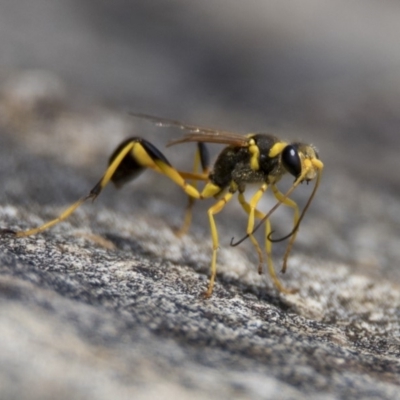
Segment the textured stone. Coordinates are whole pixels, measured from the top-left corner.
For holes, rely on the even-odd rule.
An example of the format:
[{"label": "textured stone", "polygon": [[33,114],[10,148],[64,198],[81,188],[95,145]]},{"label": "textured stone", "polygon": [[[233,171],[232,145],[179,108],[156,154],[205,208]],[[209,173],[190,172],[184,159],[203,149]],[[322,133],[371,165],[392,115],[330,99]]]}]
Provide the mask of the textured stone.
[{"label": "textured stone", "polygon": [[[295,295],[281,295],[273,288],[267,275],[259,276],[256,271],[256,258],[249,242],[235,248],[228,247],[231,236],[239,237],[244,233],[245,217],[234,204],[217,217],[221,240],[217,282],[212,298],[204,301],[202,294],[207,286],[211,247],[204,207],[200,205],[194,229],[180,240],[172,232],[179,223],[186,199],[173,184],[149,172],[131,186],[120,191],[106,189],[95,203],[84,205],[67,221],[39,235],[21,239],[6,235],[0,238],[0,377],[1,398],[35,399],[196,398],[334,399],[340,398],[396,399],[400,382],[399,333],[400,296],[398,276],[394,271],[392,281],[373,271],[375,267],[383,269],[390,257],[395,259],[398,246],[389,247],[397,220],[387,218],[400,204],[388,193],[378,195],[360,187],[348,177],[351,187],[365,191],[357,202],[348,190],[343,193],[343,180],[329,180],[317,195],[296,242],[286,275],[281,277],[286,286],[300,289]],[[3,116],[0,137],[0,224],[1,228],[24,229],[36,226],[55,216],[70,203],[88,192],[103,172],[109,153],[136,123],[107,109],[93,105],[77,112],[69,106],[74,101],[66,98],[52,110],[51,118],[34,106],[27,117],[3,96],[0,107]],[[273,221],[287,231],[291,218],[288,212]],[[346,237],[345,219],[359,231],[358,235]],[[358,252],[364,262],[365,269],[353,267]],[[277,270],[282,247],[274,246]],[[375,225],[362,224],[363,211]],[[301,187],[300,200],[305,198],[310,189]],[[172,158],[180,151],[171,149],[168,156]],[[388,247],[379,248],[380,241]]]}]

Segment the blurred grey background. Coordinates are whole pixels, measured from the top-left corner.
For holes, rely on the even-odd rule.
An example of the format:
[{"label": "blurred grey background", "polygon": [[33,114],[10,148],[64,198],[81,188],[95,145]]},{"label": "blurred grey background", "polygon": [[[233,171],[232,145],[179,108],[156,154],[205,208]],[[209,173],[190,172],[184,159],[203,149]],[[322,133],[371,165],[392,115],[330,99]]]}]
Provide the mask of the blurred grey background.
[{"label": "blurred grey background", "polygon": [[[73,200],[94,183],[102,172],[105,160],[124,135],[117,124],[102,116],[112,110],[123,118],[135,134],[144,135],[162,149],[168,138],[181,134],[168,130],[163,134],[149,124],[127,117],[129,110],[184,120],[190,123],[233,130],[238,132],[271,131],[288,140],[299,139],[316,145],[325,164],[323,183],[299,234],[298,248],[326,259],[344,260],[362,271],[400,281],[397,265],[400,255],[397,239],[400,235],[399,169],[400,51],[398,40],[400,32],[400,3],[363,0],[324,2],[309,0],[293,2],[250,0],[246,1],[127,1],[97,2],[85,0],[48,1],[44,0],[20,0],[0,2],[0,74],[5,94],[13,84],[13,76],[24,71],[41,70],[50,72],[60,81],[76,111],[88,112],[88,103],[99,107],[89,135],[84,128],[75,132],[82,144],[72,139],[62,130],[21,137],[17,140],[14,129],[2,129],[2,203],[45,204],[62,204]],[[129,194],[110,193],[103,203],[125,212],[132,211],[132,203],[144,208],[152,205],[155,213],[164,214],[176,205],[166,192],[178,191],[156,177],[141,179]],[[27,193],[23,173],[38,163],[38,155],[43,155],[43,147],[59,163],[65,177],[61,182],[43,158],[35,177],[36,187]],[[186,154],[183,148],[168,150],[168,158],[179,164]],[[291,213],[282,215],[281,233],[287,232]],[[296,198],[303,204],[310,190],[301,188]],[[234,207],[226,216],[235,216],[238,209]],[[220,217],[219,223],[226,224],[226,218]],[[161,201],[171,202],[164,209]],[[196,219],[201,226],[203,214]]]},{"label": "blurred grey background", "polygon": [[[109,156],[122,139],[139,134],[152,142],[180,169],[192,168],[193,144],[164,148],[169,139],[182,135],[174,129],[163,129],[128,115],[131,110],[244,133],[266,131],[287,139],[314,143],[325,165],[321,186],[303,222],[283,282],[288,287],[301,289],[297,295],[281,295],[272,289],[269,277],[256,275],[257,257],[249,240],[233,250],[228,247],[232,236],[241,237],[246,228],[246,216],[234,200],[216,217],[220,238],[217,281],[213,297],[205,302],[199,295],[206,285],[210,259],[210,235],[205,211],[213,201],[198,202],[191,234],[180,240],[169,230],[181,224],[186,196],[167,179],[149,171],[121,191],[108,186],[95,203],[83,206],[67,222],[39,235],[21,240],[0,235],[0,390],[2,399],[139,398],[196,398],[398,398],[399,356],[400,213],[399,176],[400,45],[400,2],[367,0],[303,1],[225,0],[173,1],[3,0],[0,4],[0,228],[24,229],[40,225],[88,192],[103,174]],[[292,225],[292,212],[283,207],[271,218],[276,235],[287,234]],[[303,208],[313,186],[301,185],[292,196]],[[272,247],[277,272],[286,242]],[[259,206],[267,211],[275,202],[267,192]],[[284,191],[294,180],[288,176],[279,184]],[[221,148],[212,146],[213,155]]]}]

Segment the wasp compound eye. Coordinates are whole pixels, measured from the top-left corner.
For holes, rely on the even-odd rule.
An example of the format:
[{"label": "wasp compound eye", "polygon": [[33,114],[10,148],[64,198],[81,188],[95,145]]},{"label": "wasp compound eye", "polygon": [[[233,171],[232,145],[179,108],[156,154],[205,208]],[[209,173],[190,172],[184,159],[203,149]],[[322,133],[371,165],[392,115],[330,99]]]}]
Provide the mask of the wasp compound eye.
[{"label": "wasp compound eye", "polygon": [[300,176],[301,170],[301,161],[298,152],[297,146],[293,145],[289,145],[287,146],[286,146],[282,153],[282,163],[285,169],[291,174],[296,177]]}]

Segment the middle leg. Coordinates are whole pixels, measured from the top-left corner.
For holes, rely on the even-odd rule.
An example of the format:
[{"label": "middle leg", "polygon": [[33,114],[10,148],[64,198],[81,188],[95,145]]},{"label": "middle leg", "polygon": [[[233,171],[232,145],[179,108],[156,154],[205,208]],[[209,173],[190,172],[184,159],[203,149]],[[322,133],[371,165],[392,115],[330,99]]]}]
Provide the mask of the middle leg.
[{"label": "middle leg", "polygon": [[[208,150],[205,143],[197,142],[197,148],[194,159],[193,170],[194,173],[192,174],[179,171],[180,175],[185,179],[191,178],[188,183],[192,186],[197,189],[197,182],[200,180],[204,181],[208,180],[208,177],[210,166]],[[185,213],[183,222],[181,226],[175,233],[177,237],[181,237],[185,235],[189,229],[192,219],[192,211],[196,200],[194,197],[188,196],[188,201]],[[198,174],[199,169],[201,164],[202,174]]]},{"label": "middle leg", "polygon": [[208,213],[209,220],[212,239],[213,246],[213,250],[211,264],[211,274],[209,283],[207,291],[205,293],[205,297],[208,298],[210,297],[212,293],[216,275],[217,269],[216,265],[217,257],[217,252],[219,245],[218,233],[217,228],[215,222],[214,215],[220,212],[224,207],[231,199],[233,195],[233,192],[228,192],[219,200],[213,206],[209,208]]},{"label": "middle leg", "polygon": [[[256,206],[262,194],[258,198],[254,196],[251,200],[257,201],[254,203],[253,201],[253,209],[251,203],[252,202],[248,203],[244,197],[243,193],[241,192],[238,197],[239,197],[239,201],[242,207],[246,212],[249,216],[249,220],[248,224],[247,233],[256,249],[259,256],[259,272],[261,275],[262,269],[262,253],[259,245],[256,239],[253,235],[254,221],[254,217],[262,220],[266,215],[257,209]],[[269,218],[265,220],[265,244],[268,270],[273,283],[278,290],[283,293],[293,293],[297,290],[289,289],[285,288],[282,284],[277,275],[275,270],[272,258],[272,243],[268,238],[271,233],[271,226]]]},{"label": "middle leg", "polygon": [[251,199],[249,204],[246,200],[244,196],[244,191],[240,191],[238,199],[242,207],[248,215],[248,222],[247,229],[246,233],[247,233],[257,252],[259,259],[259,263],[258,270],[259,274],[262,274],[263,255],[260,247],[256,239],[253,234],[255,218],[259,218],[260,219],[264,217],[264,214],[257,210],[256,206],[264,193],[267,189],[267,185],[265,182],[257,191]]},{"label": "middle leg", "polygon": [[[272,190],[274,195],[278,201],[280,201],[287,206],[292,208],[294,211],[294,226],[295,228],[299,220],[299,209],[297,203],[289,198],[285,197],[278,189],[275,185],[271,185]],[[287,262],[289,255],[297,234],[298,230],[296,230],[291,236],[283,258],[283,263],[281,271],[283,273],[285,273],[287,268]],[[268,240],[270,244],[271,242]]]}]

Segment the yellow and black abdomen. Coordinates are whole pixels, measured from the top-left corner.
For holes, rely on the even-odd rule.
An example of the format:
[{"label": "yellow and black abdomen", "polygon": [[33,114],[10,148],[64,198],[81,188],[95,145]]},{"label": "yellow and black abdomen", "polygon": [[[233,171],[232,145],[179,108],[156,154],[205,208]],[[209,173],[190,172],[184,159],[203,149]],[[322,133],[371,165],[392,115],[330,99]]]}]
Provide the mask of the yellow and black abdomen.
[{"label": "yellow and black abdomen", "polygon": [[[118,157],[123,149],[133,143],[132,151],[129,151],[120,163],[111,178],[111,180],[118,188],[130,181],[134,179],[143,172],[147,168],[152,166],[154,160],[159,160],[169,166],[171,165],[164,155],[153,145],[145,139],[138,137],[132,137],[122,142],[111,155],[109,159],[109,165]],[[135,149],[140,152],[135,155],[135,154]]]}]

